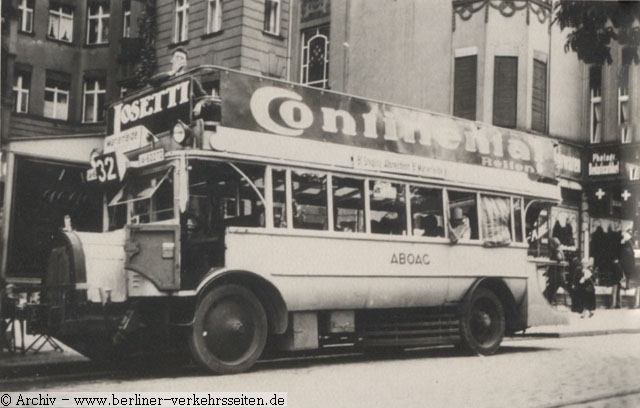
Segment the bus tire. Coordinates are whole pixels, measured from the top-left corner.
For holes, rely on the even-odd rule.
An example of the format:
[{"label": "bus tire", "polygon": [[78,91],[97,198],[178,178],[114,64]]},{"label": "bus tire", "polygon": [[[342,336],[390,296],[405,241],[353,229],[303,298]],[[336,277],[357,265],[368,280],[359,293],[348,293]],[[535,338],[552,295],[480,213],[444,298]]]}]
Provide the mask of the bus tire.
[{"label": "bus tire", "polygon": [[193,325],[190,331],[189,342],[192,355],[197,363],[217,374],[232,374],[245,371],[251,367],[263,352],[267,337],[267,318],[263,306],[255,295],[247,289],[237,285],[229,284],[212,289],[201,299],[196,308]]},{"label": "bus tire", "polygon": [[505,330],[505,313],[501,302],[493,292],[485,288],[477,288],[467,299],[463,304],[462,311],[460,318],[460,329],[462,341],[462,348],[474,354],[487,356],[495,353],[498,349],[504,336]]}]

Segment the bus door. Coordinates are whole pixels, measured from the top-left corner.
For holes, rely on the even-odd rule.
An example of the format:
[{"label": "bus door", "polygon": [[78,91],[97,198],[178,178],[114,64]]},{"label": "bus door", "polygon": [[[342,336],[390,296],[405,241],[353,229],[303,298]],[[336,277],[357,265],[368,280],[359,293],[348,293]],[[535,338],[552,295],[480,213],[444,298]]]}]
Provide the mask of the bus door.
[{"label": "bus door", "polygon": [[191,160],[189,167],[189,197],[186,211],[181,216],[182,242],[182,276],[185,289],[195,288],[202,277],[212,268],[225,266],[225,232],[227,227],[265,227],[264,184],[265,166],[216,162],[203,160]]},{"label": "bus door", "polygon": [[122,188],[117,192],[108,205],[109,219],[109,229],[119,229],[126,223],[125,265],[126,269],[140,274],[154,283],[159,290],[180,290],[179,256],[180,250],[179,224],[177,220],[177,211],[174,198],[176,194],[174,183],[174,166],[164,166],[163,167],[130,174]]}]

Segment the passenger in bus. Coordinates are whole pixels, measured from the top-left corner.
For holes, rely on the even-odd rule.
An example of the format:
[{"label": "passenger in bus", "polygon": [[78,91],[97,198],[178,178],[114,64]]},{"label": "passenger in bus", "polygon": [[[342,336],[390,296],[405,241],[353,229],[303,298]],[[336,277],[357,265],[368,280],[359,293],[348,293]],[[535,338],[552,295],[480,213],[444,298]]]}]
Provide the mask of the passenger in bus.
[{"label": "passenger in bus", "polygon": [[452,244],[457,244],[459,240],[465,240],[470,238],[470,232],[469,218],[464,215],[462,208],[458,207],[452,208],[450,222],[448,226],[449,232],[449,237]]},{"label": "passenger in bus", "polygon": [[438,226],[438,220],[436,216],[432,214],[430,214],[424,217],[422,222],[423,236],[436,237],[444,237],[444,232],[443,228]]}]

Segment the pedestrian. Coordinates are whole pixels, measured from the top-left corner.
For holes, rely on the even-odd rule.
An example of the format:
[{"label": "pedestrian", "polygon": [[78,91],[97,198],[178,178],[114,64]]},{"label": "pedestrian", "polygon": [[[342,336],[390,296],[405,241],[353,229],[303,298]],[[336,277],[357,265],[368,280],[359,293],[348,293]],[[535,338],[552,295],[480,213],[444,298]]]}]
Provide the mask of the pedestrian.
[{"label": "pedestrian", "polygon": [[621,308],[621,288],[628,289],[629,282],[635,266],[635,262],[633,244],[631,240],[632,236],[631,231],[626,231],[621,234],[621,238],[619,242],[618,249],[615,254],[615,258],[613,261],[613,278],[612,295],[610,308]]},{"label": "pedestrian", "polygon": [[633,274],[635,266],[635,261],[632,231],[628,230],[622,233],[621,244],[619,259],[620,266],[622,267],[623,277],[623,286],[625,290],[629,288],[631,278]]},{"label": "pedestrian", "polygon": [[596,304],[595,295],[595,287],[593,281],[593,263],[592,259],[580,261],[577,257],[571,260],[571,303],[572,301],[571,309],[573,312],[580,313],[583,319],[588,311],[588,318],[593,317]]},{"label": "pedestrian", "polygon": [[543,293],[544,297],[548,300],[549,303],[553,303],[557,292],[561,286],[566,287],[565,282],[566,284],[564,270],[565,269],[564,262],[565,260],[559,239],[554,237],[549,239],[549,257],[551,261],[555,261],[557,264],[550,265],[545,273],[547,280],[545,289]]}]

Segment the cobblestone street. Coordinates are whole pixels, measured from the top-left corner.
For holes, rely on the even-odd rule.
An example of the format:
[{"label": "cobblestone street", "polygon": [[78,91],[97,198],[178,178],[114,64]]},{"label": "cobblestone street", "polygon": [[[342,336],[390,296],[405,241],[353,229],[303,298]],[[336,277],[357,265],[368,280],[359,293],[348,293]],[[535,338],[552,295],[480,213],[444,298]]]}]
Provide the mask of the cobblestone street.
[{"label": "cobblestone street", "polygon": [[226,391],[250,392],[257,391],[287,391],[289,406],[320,407],[390,407],[412,407],[419,406],[442,407],[551,407],[564,406],[635,407],[640,405],[640,351],[636,346],[640,341],[640,333],[552,339],[518,339],[506,341],[498,354],[489,358],[460,356],[452,347],[408,351],[387,356],[375,355],[353,355],[261,362],[251,372],[233,376],[209,376],[191,367],[169,373],[155,373],[143,375],[115,372],[65,379],[47,378],[39,380],[10,381],[0,385],[3,389],[38,391],[144,392],[157,391],[203,392]]}]

